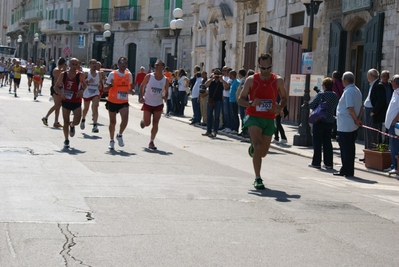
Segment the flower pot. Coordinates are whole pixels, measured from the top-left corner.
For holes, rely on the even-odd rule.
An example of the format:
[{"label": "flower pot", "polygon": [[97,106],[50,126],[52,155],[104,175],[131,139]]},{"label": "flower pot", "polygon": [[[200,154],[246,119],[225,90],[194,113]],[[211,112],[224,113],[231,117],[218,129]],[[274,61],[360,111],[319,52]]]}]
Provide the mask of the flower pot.
[{"label": "flower pot", "polygon": [[381,152],[374,150],[368,149],[364,149],[365,159],[365,167],[382,171],[390,167],[392,163],[391,160],[391,156],[390,151],[382,152]]}]

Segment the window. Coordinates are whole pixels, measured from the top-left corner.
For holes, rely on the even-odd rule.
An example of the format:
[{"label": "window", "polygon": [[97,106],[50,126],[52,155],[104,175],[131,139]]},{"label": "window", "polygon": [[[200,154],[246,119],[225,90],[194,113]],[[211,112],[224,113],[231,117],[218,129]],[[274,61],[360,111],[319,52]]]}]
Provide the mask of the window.
[{"label": "window", "polygon": [[169,27],[169,24],[170,22],[173,18],[173,10],[176,8],[182,8],[182,0],[164,0],[164,14],[163,26],[165,27]]},{"label": "window", "polygon": [[303,11],[301,12],[291,14],[290,28],[295,27],[296,27],[304,25],[305,12]]},{"label": "window", "polygon": [[62,21],[63,17],[63,9],[60,9],[60,18]]},{"label": "window", "polygon": [[257,22],[252,22],[254,23],[248,23],[247,26],[247,35],[256,35],[258,32]]}]

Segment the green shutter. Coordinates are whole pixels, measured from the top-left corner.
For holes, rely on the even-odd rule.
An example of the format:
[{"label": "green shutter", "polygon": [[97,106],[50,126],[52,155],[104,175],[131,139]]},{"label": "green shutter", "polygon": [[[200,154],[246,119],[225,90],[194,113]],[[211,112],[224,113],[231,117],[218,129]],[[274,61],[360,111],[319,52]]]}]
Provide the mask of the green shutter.
[{"label": "green shutter", "polygon": [[169,25],[170,6],[170,0],[164,0],[164,18],[163,25],[164,27],[168,27]]},{"label": "green shutter", "polygon": [[14,14],[12,14],[11,19],[11,24],[14,24]]},{"label": "green shutter", "polygon": [[71,12],[70,8],[68,8],[67,15],[67,20],[70,21],[70,16]]},{"label": "green shutter", "polygon": [[175,4],[175,8],[182,8],[182,0],[176,0]]},{"label": "green shutter", "polygon": [[109,0],[101,0],[101,8],[109,8]]},{"label": "green shutter", "polygon": [[137,6],[138,4],[137,5],[137,0],[129,0],[129,5],[132,6]]},{"label": "green shutter", "polygon": [[60,18],[62,21],[63,17],[63,9],[60,9]]}]

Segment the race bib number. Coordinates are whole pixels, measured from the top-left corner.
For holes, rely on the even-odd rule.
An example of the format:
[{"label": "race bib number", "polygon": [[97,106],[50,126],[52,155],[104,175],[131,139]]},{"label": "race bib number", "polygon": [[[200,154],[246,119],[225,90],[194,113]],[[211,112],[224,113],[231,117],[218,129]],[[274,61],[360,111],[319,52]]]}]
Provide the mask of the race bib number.
[{"label": "race bib number", "polygon": [[128,96],[127,92],[118,91],[117,98],[117,99],[122,100],[128,100]]},{"label": "race bib number", "polygon": [[261,104],[257,106],[256,107],[256,111],[259,112],[265,112],[269,111],[272,107],[272,100],[261,100]]},{"label": "race bib number", "polygon": [[88,91],[90,95],[94,94],[98,91],[96,89],[90,88],[89,87]]},{"label": "race bib number", "polygon": [[64,91],[65,98],[69,100],[72,99],[74,92],[72,91]]}]

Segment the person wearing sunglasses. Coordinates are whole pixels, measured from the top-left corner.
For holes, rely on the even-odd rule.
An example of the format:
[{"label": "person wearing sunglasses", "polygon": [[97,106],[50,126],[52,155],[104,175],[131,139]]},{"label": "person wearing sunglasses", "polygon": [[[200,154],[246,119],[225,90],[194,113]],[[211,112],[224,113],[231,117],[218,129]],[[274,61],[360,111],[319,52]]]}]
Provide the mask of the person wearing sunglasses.
[{"label": "person wearing sunglasses", "polygon": [[[248,129],[251,140],[251,144],[248,151],[253,160],[253,166],[255,174],[255,179],[254,184],[255,189],[265,189],[260,173],[262,162],[262,158],[267,155],[273,135],[276,129],[275,124],[276,115],[282,111],[287,102],[286,90],[283,79],[279,76],[271,72],[273,62],[271,54],[261,54],[258,60],[258,66],[260,71],[249,77],[245,81],[243,89],[238,100],[238,104],[246,108],[246,116],[244,120],[243,130]],[[280,94],[280,104],[277,103],[277,98]]]}]

